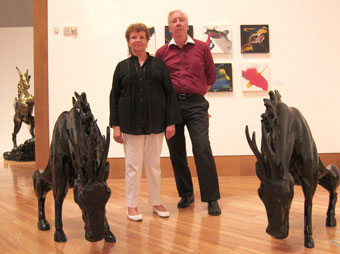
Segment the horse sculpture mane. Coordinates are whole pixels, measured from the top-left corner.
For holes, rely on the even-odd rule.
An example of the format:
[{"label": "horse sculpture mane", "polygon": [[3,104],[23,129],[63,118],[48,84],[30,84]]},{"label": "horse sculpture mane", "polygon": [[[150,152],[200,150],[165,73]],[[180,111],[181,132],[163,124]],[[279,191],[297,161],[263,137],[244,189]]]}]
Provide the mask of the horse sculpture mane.
[{"label": "horse sculpture mane", "polygon": [[277,91],[269,91],[270,99],[264,99],[264,104],[267,110],[261,116],[262,134],[261,147],[261,151],[257,148],[254,131],[251,139],[249,135],[248,126],[246,126],[246,138],[251,149],[257,158],[256,167],[256,173],[261,182],[258,192],[259,196],[265,205],[268,221],[267,233],[277,238],[282,239],[287,237],[289,232],[289,214],[290,208],[294,194],[294,184],[301,185],[305,197],[304,220],[304,230],[305,236],[304,243],[305,247],[314,248],[314,242],[312,236],[312,200],[318,183],[329,192],[329,204],[327,212],[326,226],[331,227],[336,227],[335,208],[337,200],[337,190],[339,183],[339,170],[335,165],[331,164],[326,168],[321,161],[318,154],[316,146],[309,127],[306,121],[298,109],[288,106],[281,101],[281,94]]},{"label": "horse sculpture mane", "polygon": [[97,241],[104,238],[109,242],[115,242],[115,238],[110,229],[105,213],[105,206],[110,196],[111,191],[106,182],[109,172],[109,164],[106,160],[108,155],[110,136],[110,129],[108,126],[106,138],[102,136],[92,113],[85,93],[79,94],[75,92],[75,99],[73,96],[73,107],[70,111],[62,113],[56,121],[51,142],[49,161],[44,171],[38,170],[33,174],[33,182],[34,188],[38,201],[38,228],[41,230],[50,230],[50,225],[46,219],[44,205],[47,192],[52,189],[55,202],[55,227],[54,240],[58,242],[66,242],[66,236],[63,230],[62,217],[62,205],[69,187],[74,187],[74,199],[82,211],[83,219],[85,223],[85,238],[90,241]]}]

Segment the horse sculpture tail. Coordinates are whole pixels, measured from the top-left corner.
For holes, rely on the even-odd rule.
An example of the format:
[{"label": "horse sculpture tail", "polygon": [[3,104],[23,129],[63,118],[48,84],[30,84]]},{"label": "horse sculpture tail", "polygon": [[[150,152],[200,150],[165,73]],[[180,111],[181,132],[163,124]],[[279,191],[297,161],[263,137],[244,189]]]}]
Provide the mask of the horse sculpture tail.
[{"label": "horse sculpture tail", "polygon": [[339,184],[339,170],[336,165],[332,164],[330,164],[326,167],[336,179],[337,183],[337,187]]},{"label": "horse sculpture tail", "polygon": [[326,168],[319,157],[319,171],[318,184],[319,184],[329,191],[332,190],[332,192],[336,191],[336,190],[339,185],[339,179],[340,179],[339,175],[339,171],[338,167],[334,164],[329,164]]}]

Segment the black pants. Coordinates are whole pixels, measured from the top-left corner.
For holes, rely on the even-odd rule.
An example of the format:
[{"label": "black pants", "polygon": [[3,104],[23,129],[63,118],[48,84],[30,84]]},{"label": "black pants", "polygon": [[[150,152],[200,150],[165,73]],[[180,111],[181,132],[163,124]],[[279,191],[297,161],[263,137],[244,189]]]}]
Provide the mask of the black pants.
[{"label": "black pants", "polygon": [[184,132],[184,127],[187,126],[192,144],[193,153],[197,171],[201,196],[201,201],[206,202],[218,200],[220,196],[218,178],[215,163],[210,146],[209,135],[209,122],[208,113],[209,103],[202,95],[193,95],[185,99],[179,100],[179,103],[183,120],[183,123],[176,125],[176,135],[167,141],[176,182],[178,192],[180,197],[188,196],[193,194],[193,187],[191,175],[187,161],[186,144]]}]

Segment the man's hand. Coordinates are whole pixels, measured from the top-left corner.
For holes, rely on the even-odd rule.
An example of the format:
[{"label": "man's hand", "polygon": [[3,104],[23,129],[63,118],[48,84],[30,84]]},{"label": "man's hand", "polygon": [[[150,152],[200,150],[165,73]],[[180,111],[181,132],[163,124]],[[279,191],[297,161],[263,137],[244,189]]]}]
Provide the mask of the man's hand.
[{"label": "man's hand", "polygon": [[124,144],[124,142],[120,128],[120,126],[113,126],[113,137],[116,142],[122,144]]},{"label": "man's hand", "polygon": [[167,126],[166,129],[166,139],[168,139],[172,138],[175,134],[176,130],[175,129],[175,125],[173,124],[174,125]]}]

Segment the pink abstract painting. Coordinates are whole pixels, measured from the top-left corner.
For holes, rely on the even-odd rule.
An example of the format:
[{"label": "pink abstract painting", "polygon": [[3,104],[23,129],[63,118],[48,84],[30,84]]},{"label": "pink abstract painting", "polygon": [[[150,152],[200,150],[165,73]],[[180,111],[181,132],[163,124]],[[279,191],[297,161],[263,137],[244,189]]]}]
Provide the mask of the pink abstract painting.
[{"label": "pink abstract painting", "polygon": [[242,64],[242,90],[245,91],[268,91],[269,89],[270,79],[269,72],[269,68],[268,64]]}]

